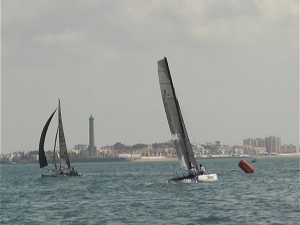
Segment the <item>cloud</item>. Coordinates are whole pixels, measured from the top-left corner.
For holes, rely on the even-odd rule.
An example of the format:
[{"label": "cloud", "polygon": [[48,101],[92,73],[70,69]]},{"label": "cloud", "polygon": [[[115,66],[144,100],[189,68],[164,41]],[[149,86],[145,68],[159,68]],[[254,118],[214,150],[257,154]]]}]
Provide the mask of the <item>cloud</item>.
[{"label": "cloud", "polygon": [[82,42],[87,39],[87,35],[85,32],[81,31],[75,31],[70,29],[66,29],[66,30],[60,33],[54,34],[49,33],[45,34],[38,35],[34,37],[31,38],[32,41],[44,44],[76,44]]},{"label": "cloud", "polygon": [[30,23],[49,11],[54,9],[58,6],[55,4],[53,4],[53,1],[47,1],[25,0],[27,1],[19,0],[5,0],[1,1],[2,6],[2,10],[1,13],[3,13],[2,18],[4,22],[3,26],[4,25],[11,24],[19,24],[17,23],[25,24]]},{"label": "cloud", "polygon": [[266,20],[270,22],[276,22],[282,20],[284,17],[288,16],[292,16],[299,17],[299,2],[298,0],[280,1],[276,1],[275,5],[273,0],[255,0],[255,5],[256,3],[257,7],[261,13],[262,17]]},{"label": "cloud", "polygon": [[197,42],[202,41],[213,41],[235,43],[254,43],[261,42],[263,39],[266,40],[274,39],[274,36],[279,36],[283,29],[286,30],[286,26],[289,26],[289,36],[295,37],[294,33],[299,31],[298,24],[293,21],[298,21],[299,13],[298,11],[299,5],[298,1],[294,0],[276,2],[276,5],[273,0],[248,1],[230,0],[226,1],[218,0],[211,0],[193,1],[194,0],[186,2],[177,11],[177,16],[181,18],[181,21],[185,21],[185,30],[193,41]]}]

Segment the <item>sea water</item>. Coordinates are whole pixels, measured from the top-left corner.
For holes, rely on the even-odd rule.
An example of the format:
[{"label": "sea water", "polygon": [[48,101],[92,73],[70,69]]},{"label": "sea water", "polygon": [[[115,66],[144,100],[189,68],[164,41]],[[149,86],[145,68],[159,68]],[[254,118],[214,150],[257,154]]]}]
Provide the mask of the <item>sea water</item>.
[{"label": "sea water", "polygon": [[85,174],[81,177],[41,178],[40,176],[43,171],[37,164],[25,165],[1,165],[1,215],[0,223],[18,225],[51,224],[55,225],[64,224],[88,225],[105,224],[242,224],[289,224],[296,225],[300,223],[299,172],[299,158],[258,158],[257,163],[251,163],[255,169],[254,174],[245,174],[238,166],[239,158],[215,159],[200,159],[197,164],[202,163],[210,171],[218,174],[219,180],[213,183],[195,183],[189,184],[175,183],[167,183],[168,179],[173,177],[176,170],[179,166],[179,162],[142,162],[84,163],[72,164],[80,172]]}]

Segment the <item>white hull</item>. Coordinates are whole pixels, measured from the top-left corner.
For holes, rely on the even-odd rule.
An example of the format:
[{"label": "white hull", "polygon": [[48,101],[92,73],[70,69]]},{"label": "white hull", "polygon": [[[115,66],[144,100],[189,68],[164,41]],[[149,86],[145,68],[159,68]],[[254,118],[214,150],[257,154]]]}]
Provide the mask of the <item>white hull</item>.
[{"label": "white hull", "polygon": [[181,183],[185,183],[200,182],[213,182],[218,181],[218,177],[217,174],[205,174],[203,175],[198,175],[197,179],[193,178],[184,178],[186,177],[178,178],[174,178],[169,180],[169,182]]},{"label": "white hull", "polygon": [[198,182],[213,182],[218,180],[218,178],[217,174],[206,174],[202,175],[199,175],[198,178]]},{"label": "white hull", "polygon": [[82,173],[72,174],[62,174],[52,173],[52,174],[50,173],[48,174],[42,174],[41,176],[42,178],[47,177],[64,177],[79,176],[83,176],[83,175]]}]

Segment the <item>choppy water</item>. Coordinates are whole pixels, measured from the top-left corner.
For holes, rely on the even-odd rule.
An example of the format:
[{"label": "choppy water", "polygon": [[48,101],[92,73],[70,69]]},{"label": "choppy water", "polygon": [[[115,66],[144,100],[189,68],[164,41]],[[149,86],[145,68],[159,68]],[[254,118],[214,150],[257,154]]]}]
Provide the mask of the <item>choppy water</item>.
[{"label": "choppy water", "polygon": [[211,159],[201,160],[201,163],[218,174],[220,180],[215,183],[168,184],[167,180],[172,177],[179,164],[178,162],[144,162],[100,163],[82,163],[74,164],[77,170],[84,173],[84,177],[40,178],[41,171],[37,165],[1,165],[1,224],[31,225],[38,224],[82,224],[86,225],[99,224],[291,224],[296,225],[300,224],[299,167],[299,158],[263,158],[252,164],[256,170],[254,174],[245,174],[238,166],[239,159]]}]

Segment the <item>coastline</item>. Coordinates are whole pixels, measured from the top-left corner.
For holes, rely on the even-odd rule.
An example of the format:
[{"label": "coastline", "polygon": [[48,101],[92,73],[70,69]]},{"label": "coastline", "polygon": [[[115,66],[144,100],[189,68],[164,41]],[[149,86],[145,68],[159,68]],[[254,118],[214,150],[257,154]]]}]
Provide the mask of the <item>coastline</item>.
[{"label": "coastline", "polygon": [[269,158],[284,157],[293,157],[298,158],[300,157],[300,153],[281,153],[283,154],[271,155],[260,155],[250,156],[253,158]]},{"label": "coastline", "polygon": [[[74,163],[82,163],[103,162],[168,162],[177,161],[178,159],[177,157],[155,156],[149,156],[151,157],[129,158],[103,158],[99,157],[91,158],[71,158],[71,162]],[[246,159],[253,158],[276,158],[280,157],[293,158],[299,158],[300,160],[300,153],[282,153],[284,154],[270,155],[251,155],[253,156],[247,155],[232,156],[226,155],[204,155],[200,157],[196,157],[196,160],[203,160],[220,159],[241,158],[248,158]],[[0,165],[6,165],[27,164],[38,164],[38,161],[34,160],[22,160],[14,162],[13,161],[5,160],[0,160]]]},{"label": "coastline", "polygon": [[145,157],[137,158],[131,161],[138,162],[150,162],[159,161],[157,162],[162,161],[176,161],[179,159],[176,157],[169,157],[160,156],[156,157]]},{"label": "coastline", "polygon": [[[283,157],[292,158],[290,157],[296,158],[300,158],[300,153],[289,153],[291,154],[285,153],[287,154],[269,155],[257,155],[249,156],[251,155],[233,156],[224,156],[220,155],[212,156],[208,156],[196,157],[196,161],[198,159],[219,159],[238,158],[274,158]],[[168,161],[176,161],[179,159],[176,157],[169,157],[159,156],[157,157],[144,157],[132,159],[132,161],[137,162],[143,162]]]}]

